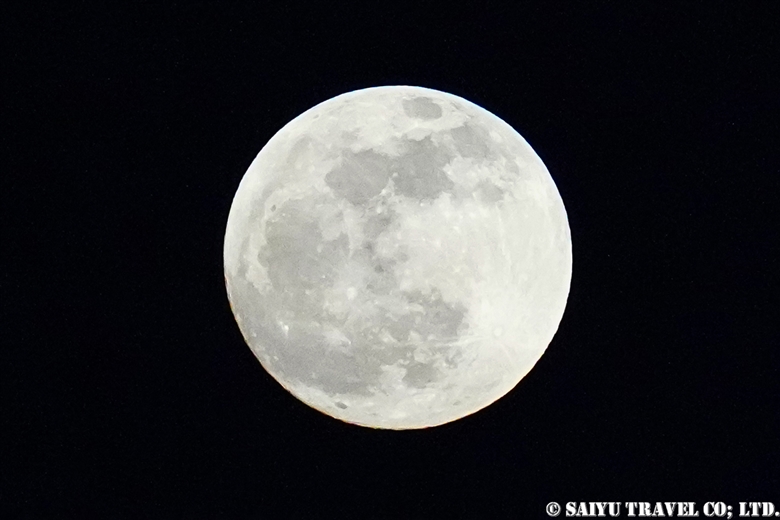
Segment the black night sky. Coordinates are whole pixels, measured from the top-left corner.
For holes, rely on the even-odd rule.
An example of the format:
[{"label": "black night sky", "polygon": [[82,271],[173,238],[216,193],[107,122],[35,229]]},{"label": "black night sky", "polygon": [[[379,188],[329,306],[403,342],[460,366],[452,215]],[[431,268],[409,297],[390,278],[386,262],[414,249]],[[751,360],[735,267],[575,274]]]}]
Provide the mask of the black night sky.
[{"label": "black night sky", "polygon": [[[778,102],[780,10],[776,2],[508,2],[408,6],[348,3],[166,3],[162,6],[6,5],[0,8],[2,52],[0,304],[1,388],[0,517],[104,519],[253,518],[544,518],[547,502],[604,501],[771,501],[780,506],[780,367],[777,272]],[[459,95],[498,115],[521,132],[548,167],[566,205],[573,241],[573,278],[568,304],[557,334],[542,359],[514,391],[478,414],[434,429],[402,432],[370,430],[336,421],[298,402],[265,372],[244,342],[227,302],[222,267],[222,244],[228,211],[239,181],[259,150],[286,122],[325,99],[359,88],[394,84],[426,86]]]}]

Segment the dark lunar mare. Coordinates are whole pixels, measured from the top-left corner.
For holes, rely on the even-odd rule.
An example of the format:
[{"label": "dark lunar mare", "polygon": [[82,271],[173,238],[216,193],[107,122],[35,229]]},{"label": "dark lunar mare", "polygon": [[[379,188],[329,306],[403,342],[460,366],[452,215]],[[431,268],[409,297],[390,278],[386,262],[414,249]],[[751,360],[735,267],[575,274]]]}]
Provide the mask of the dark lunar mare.
[{"label": "dark lunar mare", "polygon": [[[406,367],[404,383],[419,389],[442,378],[441,371],[431,362],[415,362],[413,338],[420,338],[427,356],[443,361],[444,366],[455,367],[461,357],[461,351],[453,344],[466,327],[464,306],[446,303],[437,289],[426,295],[419,291],[399,292],[399,281],[392,272],[405,258],[387,258],[376,254],[375,240],[395,225],[397,215],[382,192],[389,185],[395,194],[419,201],[432,200],[447,192],[453,193],[455,184],[443,170],[456,154],[483,159],[495,158],[489,136],[478,127],[468,123],[449,131],[456,150],[437,145],[431,137],[401,141],[402,153],[395,157],[370,150],[358,152],[343,151],[338,164],[323,178],[337,199],[325,195],[283,202],[269,218],[266,225],[266,245],[256,259],[266,268],[273,290],[263,297],[246,279],[246,266],[242,264],[231,288],[237,301],[244,302],[241,318],[245,330],[256,331],[257,337],[249,342],[261,345],[261,356],[271,372],[283,380],[296,381],[329,394],[369,395],[378,386],[383,366],[397,364]],[[398,294],[409,303],[423,308],[399,315],[381,308],[379,316],[365,320],[347,320],[324,311],[325,291],[337,281],[340,269],[349,261],[369,266],[366,286],[356,288],[363,296]],[[365,244],[351,255],[346,233],[330,241],[324,240],[315,210],[318,205],[334,205],[340,198],[363,212]],[[425,120],[441,118],[442,109],[430,99],[420,97],[402,101],[407,116]],[[482,201],[495,202],[503,197],[503,191],[487,180],[479,185]],[[350,344],[334,345],[324,336],[323,324],[339,329]],[[384,334],[388,334],[395,340],[390,343],[383,341]],[[382,203],[383,212],[374,211]]]}]

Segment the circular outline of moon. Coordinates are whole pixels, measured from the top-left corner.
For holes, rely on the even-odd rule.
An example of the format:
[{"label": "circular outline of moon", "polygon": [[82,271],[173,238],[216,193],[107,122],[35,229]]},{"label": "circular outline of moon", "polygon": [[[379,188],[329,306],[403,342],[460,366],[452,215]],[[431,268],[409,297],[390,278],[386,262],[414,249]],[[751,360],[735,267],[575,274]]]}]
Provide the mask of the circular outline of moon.
[{"label": "circular outline of moon", "polygon": [[288,123],[267,142],[242,178],[230,209],[224,243],[224,270],[229,301],[242,335],[266,371],[297,399],[325,414],[351,424],[384,429],[420,429],[448,423],[480,411],[511,391],[529,373],[548,347],[561,321],[569,293],[572,270],[571,237],[566,210],[550,173],[526,140],[504,120],[466,99],[437,90],[410,86],[380,86],[352,91],[321,102]]}]

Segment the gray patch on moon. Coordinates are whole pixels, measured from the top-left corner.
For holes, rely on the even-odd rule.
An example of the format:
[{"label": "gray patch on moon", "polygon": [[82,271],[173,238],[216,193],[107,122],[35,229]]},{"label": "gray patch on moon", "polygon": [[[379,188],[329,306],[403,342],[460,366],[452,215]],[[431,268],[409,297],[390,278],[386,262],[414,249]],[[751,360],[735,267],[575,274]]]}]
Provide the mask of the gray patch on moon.
[{"label": "gray patch on moon", "polygon": [[[248,274],[249,270],[246,262],[241,261],[238,266],[236,276],[231,277],[228,284],[231,302],[241,302],[241,307],[235,306],[231,303],[231,307],[236,317],[240,320],[242,333],[245,331],[255,331],[262,329],[266,315],[263,304],[264,300],[263,296],[259,293],[252,283]],[[240,258],[243,259],[249,242],[249,236],[242,243]]]},{"label": "gray patch on moon", "polygon": [[[330,394],[369,396],[380,385],[383,366],[402,366],[407,370],[402,382],[411,387],[422,388],[442,377],[441,370],[434,365],[437,359],[451,367],[457,348],[451,346],[437,353],[436,348],[451,344],[462,330],[465,307],[445,303],[436,289],[431,294],[401,292],[393,269],[396,264],[409,258],[387,258],[376,255],[374,241],[394,222],[395,212],[386,209],[379,213],[371,209],[363,222],[366,241],[363,247],[350,253],[348,236],[343,233],[333,240],[324,240],[322,226],[315,208],[337,219],[344,219],[343,213],[323,207],[336,202],[328,196],[284,201],[268,218],[266,225],[266,244],[256,260],[266,268],[273,290],[263,299],[249,289],[240,297],[243,302],[258,300],[250,316],[252,330],[256,331],[255,342],[263,346],[261,358],[271,371],[286,381],[296,381]],[[347,317],[337,317],[324,309],[324,292],[335,286],[339,271],[347,261],[366,266],[367,278],[364,287],[355,287],[360,296],[347,304]],[[362,314],[367,301],[382,295],[390,295],[411,306],[409,311],[400,315],[388,310],[366,318]],[[414,354],[421,346],[413,338],[423,338],[426,351],[433,357],[427,362],[415,361]],[[342,340],[334,341],[326,330],[335,330]],[[243,320],[247,312],[235,311]]]},{"label": "gray patch on moon", "polygon": [[402,102],[404,112],[409,117],[427,120],[437,119],[441,117],[443,113],[441,107],[429,98],[423,97],[417,97],[410,99],[404,99]]},{"label": "gray patch on moon", "polygon": [[299,158],[305,154],[309,150],[312,141],[310,137],[306,136],[303,136],[294,143],[286,157],[287,167],[295,169]]},{"label": "gray patch on moon", "polygon": [[367,218],[363,228],[364,236],[366,240],[373,241],[389,227],[393,222],[396,214],[393,210],[387,209],[380,213],[372,212]]},{"label": "gray patch on moon", "polygon": [[341,163],[325,175],[325,182],[336,194],[356,206],[364,206],[381,193],[387,184],[388,179],[392,178],[396,193],[418,200],[434,199],[444,192],[451,191],[455,184],[443,169],[453,157],[451,152],[444,148],[436,145],[429,136],[420,140],[402,140],[404,151],[399,157],[392,157],[370,150],[354,153],[348,151],[343,154]]},{"label": "gray patch on moon", "polygon": [[461,156],[478,159],[488,159],[492,160],[496,158],[496,154],[490,144],[491,140],[486,131],[479,126],[469,123],[464,124],[449,131],[453,138],[457,149]]},{"label": "gray patch on moon", "polygon": [[390,174],[390,167],[391,163],[388,157],[370,150],[354,153],[345,150],[340,164],[325,175],[325,183],[339,196],[358,206],[366,203],[381,192],[387,184]]},{"label": "gray patch on moon", "polygon": [[[266,268],[274,290],[258,306],[264,311],[253,329],[258,333],[257,342],[263,346],[262,360],[286,380],[302,381],[330,392],[369,395],[368,385],[382,374],[376,365],[360,348],[349,351],[334,347],[323,334],[323,324],[340,325],[335,318],[323,310],[323,290],[335,283],[338,271],[349,256],[349,242],[346,233],[333,240],[323,240],[320,224],[312,211],[313,205],[325,203],[319,199],[287,200],[266,223],[266,244],[257,260]],[[243,320],[247,312],[239,312]],[[257,309],[250,307],[253,315]]]},{"label": "gray patch on moon", "polygon": [[434,199],[444,192],[449,191],[454,187],[454,183],[442,169],[451,160],[451,156],[443,149],[434,144],[429,136],[419,141],[410,140],[404,143],[407,148],[406,153],[398,158],[393,181],[396,191],[408,197],[416,199]]},{"label": "gray patch on moon", "polygon": [[409,301],[420,304],[425,308],[424,318],[414,327],[414,331],[424,338],[428,338],[433,341],[446,342],[457,339],[461,326],[465,327],[464,318],[467,310],[462,304],[453,305],[446,302],[441,298],[440,291],[433,289],[430,295],[426,295],[417,290],[408,294]]},{"label": "gray patch on moon", "polygon": [[410,337],[410,334],[415,324],[415,316],[411,314],[405,314],[395,318],[390,318],[386,326],[388,331],[394,339],[399,342],[404,343],[408,341]]},{"label": "gray patch on moon", "polygon": [[433,366],[429,364],[415,362],[406,367],[407,372],[402,380],[410,386],[417,388],[423,388],[439,378],[439,371]]},{"label": "gray patch on moon", "polygon": [[373,275],[367,284],[367,289],[374,294],[379,294],[386,295],[391,293],[398,288],[398,281],[392,271],[393,267],[395,263],[393,259],[382,258],[374,259],[373,266]]},{"label": "gray patch on moon", "polygon": [[301,382],[309,386],[319,388],[328,393],[362,395],[370,395],[369,385],[376,382],[380,374],[377,365],[363,349],[338,350],[330,346],[322,334],[318,323],[305,323],[299,322],[290,325],[289,332],[281,338],[281,342],[266,347],[273,355],[274,360],[271,364],[276,372],[287,380]]},{"label": "gray patch on moon", "polygon": [[485,180],[480,182],[478,187],[481,200],[486,203],[493,204],[503,199],[504,195],[504,191],[488,180]]},{"label": "gray patch on moon", "polygon": [[349,244],[347,234],[341,234],[337,239],[330,241],[323,241],[319,222],[311,216],[309,207],[313,202],[305,200],[289,200],[283,204],[266,223],[266,245],[261,254],[260,263],[265,266],[272,284],[278,291],[290,293],[299,293],[307,289],[313,289],[334,280],[335,271],[348,254]]}]

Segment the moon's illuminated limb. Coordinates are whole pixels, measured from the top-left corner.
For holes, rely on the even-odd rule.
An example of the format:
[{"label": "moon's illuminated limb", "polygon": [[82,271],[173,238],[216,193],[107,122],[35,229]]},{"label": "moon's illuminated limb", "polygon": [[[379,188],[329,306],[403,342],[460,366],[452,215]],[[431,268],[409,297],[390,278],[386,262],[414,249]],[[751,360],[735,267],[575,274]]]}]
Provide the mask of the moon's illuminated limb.
[{"label": "moon's illuminated limb", "polygon": [[538,361],[557,330],[568,296],[572,265],[570,232],[563,203],[544,164],[520,135],[498,117],[461,98],[428,88],[397,86],[357,90],[321,103],[290,122],[267,143],[243,177],[230,210],[224,248],[226,284],[233,311],[244,337],[267,371],[295,396],[316,409],[350,423],[392,429],[421,428],[453,421],[487,406],[511,390]]}]

